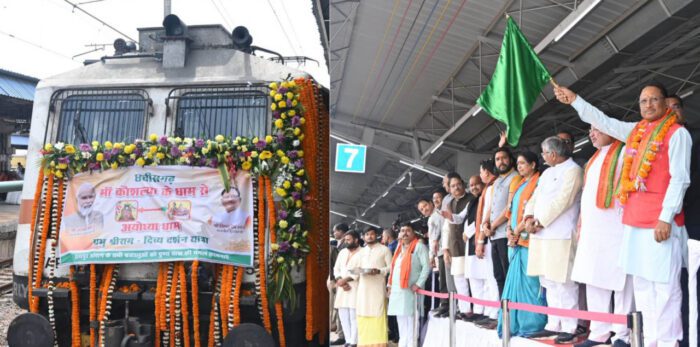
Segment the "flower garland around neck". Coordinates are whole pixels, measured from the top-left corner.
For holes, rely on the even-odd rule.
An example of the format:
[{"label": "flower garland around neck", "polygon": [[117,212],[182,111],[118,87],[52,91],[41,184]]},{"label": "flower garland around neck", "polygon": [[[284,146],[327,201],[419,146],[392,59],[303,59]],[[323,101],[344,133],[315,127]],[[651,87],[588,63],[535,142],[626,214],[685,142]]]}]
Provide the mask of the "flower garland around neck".
[{"label": "flower garland around neck", "polygon": [[[669,110],[659,123],[653,128],[648,140],[643,144],[644,136],[648,126],[651,122],[644,120],[640,121],[635,127],[631,133],[627,143],[629,144],[624,157],[618,198],[621,204],[626,204],[630,193],[638,191],[646,191],[646,180],[652,169],[652,162],[654,162],[666,135],[672,126],[677,122],[677,118],[676,114]],[[632,168],[638,153],[643,150],[641,157],[638,161],[635,168]],[[644,149],[640,148],[644,145]]]}]

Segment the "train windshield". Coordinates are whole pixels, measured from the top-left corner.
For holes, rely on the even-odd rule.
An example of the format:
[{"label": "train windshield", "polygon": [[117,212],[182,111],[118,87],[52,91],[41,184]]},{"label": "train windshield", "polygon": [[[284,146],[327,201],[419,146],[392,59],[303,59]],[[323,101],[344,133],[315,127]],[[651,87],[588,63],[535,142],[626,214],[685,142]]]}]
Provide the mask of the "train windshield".
[{"label": "train windshield", "polygon": [[55,101],[60,111],[59,121],[56,141],[75,144],[86,143],[93,141],[106,141],[130,143],[137,139],[145,136],[146,119],[149,107],[149,100],[144,92],[132,92],[126,91],[101,93],[97,92],[82,91],[61,96]]},{"label": "train windshield", "polygon": [[176,136],[189,137],[212,138],[219,134],[227,136],[245,136],[250,137],[263,135],[268,133],[269,120],[268,113],[268,96],[264,85],[244,85],[212,88],[193,88],[174,90],[169,98],[176,100],[176,117],[175,132]]}]

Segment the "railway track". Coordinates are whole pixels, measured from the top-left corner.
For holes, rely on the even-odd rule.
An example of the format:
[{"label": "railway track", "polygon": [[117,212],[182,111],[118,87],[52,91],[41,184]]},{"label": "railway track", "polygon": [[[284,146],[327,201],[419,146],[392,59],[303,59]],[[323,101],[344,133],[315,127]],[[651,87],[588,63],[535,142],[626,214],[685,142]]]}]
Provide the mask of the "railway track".
[{"label": "railway track", "polygon": [[12,290],[13,282],[13,266],[12,268],[13,261],[14,260],[11,258],[0,260],[0,294],[5,293],[8,291]]}]

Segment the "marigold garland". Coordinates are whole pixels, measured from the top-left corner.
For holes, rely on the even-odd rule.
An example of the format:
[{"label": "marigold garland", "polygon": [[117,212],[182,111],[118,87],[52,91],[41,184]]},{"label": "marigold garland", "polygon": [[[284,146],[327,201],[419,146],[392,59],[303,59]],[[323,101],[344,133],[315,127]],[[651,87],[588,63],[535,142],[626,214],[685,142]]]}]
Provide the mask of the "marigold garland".
[{"label": "marigold garland", "polygon": [[37,268],[36,263],[38,261],[35,242],[35,227],[38,222],[37,215],[39,205],[45,184],[44,174],[43,170],[39,170],[39,174],[35,190],[34,198],[32,206],[30,230],[30,249],[32,250],[30,254],[28,268],[28,304],[31,312],[36,313],[34,304],[33,287],[34,287],[33,280],[35,272]]},{"label": "marigold garland", "polygon": [[97,302],[96,293],[96,264],[90,264],[89,295],[89,315],[90,337],[90,347],[95,347],[95,340],[96,330],[92,323],[96,321],[96,300]]},{"label": "marigold garland", "polygon": [[56,268],[56,246],[58,242],[58,234],[57,217],[59,188],[63,188],[61,179],[58,187],[54,184],[51,193],[52,198],[51,201],[50,218],[51,225],[49,238],[46,242],[50,242],[48,265],[49,270],[47,299],[48,309],[48,319],[54,334],[54,346],[57,346],[57,336],[55,315],[54,294],[55,287],[54,283],[54,279]]},{"label": "marigold garland", "polygon": [[182,311],[183,333],[183,341],[185,347],[190,347],[190,338],[188,310],[187,289],[187,279],[185,267],[184,262],[180,262],[180,271],[181,291]]},{"label": "marigold garland", "polygon": [[111,296],[114,289],[119,268],[117,264],[109,264],[105,266],[101,289],[99,316],[99,345],[104,347],[105,343],[105,335],[106,323],[109,318],[111,307]]},{"label": "marigold garland", "polygon": [[191,266],[191,276],[192,298],[192,310],[193,320],[194,342],[194,347],[200,347],[200,330],[199,311],[198,295],[199,291],[198,284],[198,278],[199,260],[194,260]]},{"label": "marigold garland", "polygon": [[231,273],[232,267],[229,265],[223,265],[222,274],[222,281],[221,290],[219,294],[220,320],[221,318],[222,337],[225,338],[228,334],[228,318],[229,302],[228,304],[229,297]]},{"label": "marigold garland", "polygon": [[[276,234],[274,227],[276,224],[276,215],[273,195],[272,194],[272,183],[269,177],[264,177],[265,193],[267,204],[268,225],[270,226],[270,244],[276,244]],[[281,347],[286,347],[286,343],[284,327],[283,314],[282,306],[280,301],[275,301],[275,313],[279,339],[279,343]]]},{"label": "marigold garland", "polygon": [[235,297],[236,294],[235,289],[235,281],[238,271],[239,273],[239,267],[231,266],[230,282],[227,297],[228,295],[227,302],[228,303],[227,310],[227,317],[228,329],[232,330],[235,325],[235,319],[234,317],[235,313],[235,309],[231,306],[235,305],[236,300]]},{"label": "marigold garland", "polygon": [[[47,239],[49,231],[51,214],[46,212],[51,210],[52,196],[51,191],[53,190],[54,180],[54,175],[48,175],[47,189],[46,189],[44,209],[44,216],[42,224],[42,231],[40,240],[39,251],[36,264],[36,273],[34,287],[39,288],[41,285],[43,274],[43,267],[45,255]],[[38,298],[32,298],[30,310],[32,312],[38,312],[39,304]]]},{"label": "marigold garland", "polygon": [[[677,121],[677,116],[669,109],[664,116],[653,129],[651,135],[645,139],[645,143],[642,143],[647,127],[653,123],[646,120],[639,121],[631,133],[627,141],[628,145],[624,158],[621,177],[620,190],[618,197],[621,204],[626,204],[630,192],[646,191],[645,182],[651,170],[651,164],[656,158],[656,154],[664,140],[666,135],[670,129]],[[636,156],[643,145],[644,151],[641,156]],[[632,174],[632,167],[634,166],[634,174]]]},{"label": "marigold garland", "polygon": [[176,310],[176,304],[178,277],[178,271],[175,270],[175,264],[174,262],[169,265],[169,270],[172,269],[172,276],[170,281],[169,309],[169,319],[170,341],[170,346],[173,347],[175,346],[175,342],[178,338],[178,332],[176,329],[176,321],[177,321],[175,312]]},{"label": "marigold garland", "polygon": [[241,287],[243,279],[243,276],[245,272],[245,268],[239,267],[236,272],[235,293],[233,300],[233,308],[234,312],[233,316],[234,320],[234,326],[238,326],[241,322],[240,302],[241,292]]},{"label": "marigold garland", "polygon": [[266,279],[266,270],[267,264],[265,260],[265,228],[264,217],[265,213],[264,202],[264,179],[258,179],[258,190],[259,194],[258,201],[258,232],[259,236],[258,240],[259,244],[258,254],[259,258],[260,288],[260,299],[262,307],[262,317],[263,325],[268,332],[271,333],[271,325],[267,292]]},{"label": "marigold garland", "polygon": [[71,304],[71,325],[72,347],[81,347],[80,324],[80,314],[79,291],[74,277],[75,273],[75,267],[70,265],[70,282]]},{"label": "marigold garland", "polygon": [[164,263],[158,263],[158,274],[156,284],[154,303],[154,310],[155,318],[154,323],[155,329],[154,346],[161,347],[161,329],[162,307],[161,294],[163,285],[164,267]]}]

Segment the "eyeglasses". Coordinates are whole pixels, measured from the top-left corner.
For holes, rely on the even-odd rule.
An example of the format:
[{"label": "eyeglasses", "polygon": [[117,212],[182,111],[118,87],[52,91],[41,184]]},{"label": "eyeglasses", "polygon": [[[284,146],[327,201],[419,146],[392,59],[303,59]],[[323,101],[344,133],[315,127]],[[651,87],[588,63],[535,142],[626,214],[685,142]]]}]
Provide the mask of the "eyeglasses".
[{"label": "eyeglasses", "polygon": [[659,102],[660,101],[665,100],[665,99],[657,97],[653,97],[651,98],[645,99],[641,99],[639,100],[639,104],[642,105],[649,103],[655,104]]},{"label": "eyeglasses", "polygon": [[573,141],[570,139],[561,139],[563,143],[567,144],[571,144]]}]

